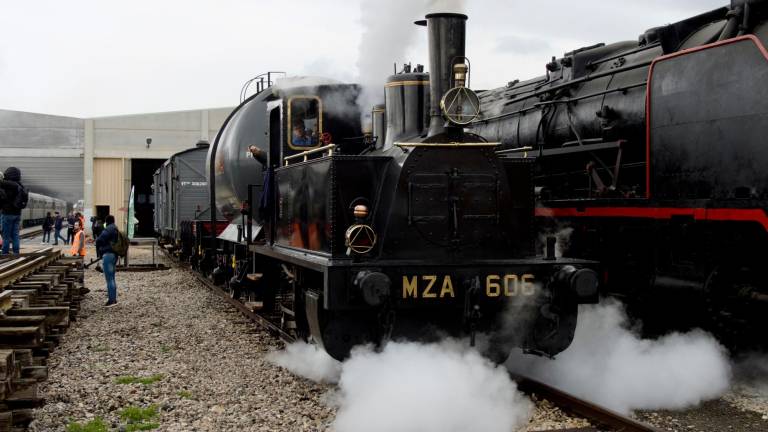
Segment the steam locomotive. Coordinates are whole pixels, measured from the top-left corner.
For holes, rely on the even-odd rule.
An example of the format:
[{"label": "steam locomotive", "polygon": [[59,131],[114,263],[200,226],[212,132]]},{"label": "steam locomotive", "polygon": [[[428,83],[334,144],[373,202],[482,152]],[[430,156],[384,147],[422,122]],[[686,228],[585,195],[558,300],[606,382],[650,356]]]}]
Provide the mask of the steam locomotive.
[{"label": "steam locomotive", "polygon": [[536,256],[533,160],[499,157],[499,143],[464,129],[478,114],[478,96],[465,86],[469,72],[464,53],[466,15],[437,12],[416,23],[428,27],[431,76],[418,67],[389,77],[385,85],[386,106],[373,108],[373,133],[363,133],[357,101],[361,88],[324,79],[282,79],[273,86],[271,73],[257,79],[257,93],[244,100],[229,116],[208,151],[207,168],[210,203],[210,220],[194,220],[195,245],[189,258],[193,266],[248,305],[277,320],[300,337],[311,338],[337,359],[346,358],[354,345],[380,342],[393,338],[428,338],[446,335],[485,335],[491,356],[502,360],[512,347],[552,357],[572,343],[579,304],[597,302],[598,281],[595,261],[556,257],[554,239],[547,238],[544,256]]},{"label": "steam locomotive", "polygon": [[768,242],[768,150],[764,147],[768,121],[768,51],[768,0],[732,0],[730,5],[679,22],[645,31],[637,40],[579,48],[546,64],[546,75],[528,80],[514,80],[502,87],[478,93],[483,116],[472,122],[472,132],[503,145],[500,155],[522,161],[535,158],[536,215],[545,232],[571,232],[566,255],[592,258],[603,264],[603,292],[626,298],[651,334],[672,327],[704,326],[715,330],[730,343],[739,344],[739,335],[755,336],[749,329],[764,329],[768,321],[768,274],[763,270]]}]

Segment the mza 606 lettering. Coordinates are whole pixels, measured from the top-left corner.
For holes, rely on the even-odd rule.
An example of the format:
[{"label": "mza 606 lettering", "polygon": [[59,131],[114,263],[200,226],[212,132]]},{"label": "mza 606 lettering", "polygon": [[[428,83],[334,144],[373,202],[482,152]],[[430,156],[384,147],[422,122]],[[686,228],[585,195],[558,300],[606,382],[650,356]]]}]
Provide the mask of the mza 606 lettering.
[{"label": "mza 606 lettering", "polygon": [[488,354],[501,359],[514,347],[551,357],[568,347],[573,338],[579,304],[597,301],[598,283],[594,261],[556,258],[552,241],[540,257],[535,252],[533,161],[497,157],[498,145],[464,129],[479,113],[478,97],[469,89],[469,63],[464,54],[466,15],[438,13],[416,23],[428,27],[431,75],[409,66],[384,83],[386,105],[372,108],[373,133],[363,134],[357,104],[360,87],[315,79],[285,79],[271,87],[271,74],[257,81],[260,91],[247,99],[229,116],[208,152],[208,172],[211,201],[226,219],[223,224],[212,211],[210,221],[198,221],[195,232],[199,241],[191,262],[216,282],[227,286],[233,295],[291,329],[298,336],[312,339],[334,357],[343,360],[356,344],[378,344],[392,338],[428,339],[447,334],[472,336],[482,331],[491,341]]}]

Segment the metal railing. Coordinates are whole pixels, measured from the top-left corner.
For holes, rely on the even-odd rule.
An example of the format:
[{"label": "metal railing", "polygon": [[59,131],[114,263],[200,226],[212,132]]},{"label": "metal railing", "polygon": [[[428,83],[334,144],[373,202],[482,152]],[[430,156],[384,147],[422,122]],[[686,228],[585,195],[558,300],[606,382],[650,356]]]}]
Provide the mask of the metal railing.
[{"label": "metal railing", "polygon": [[286,76],[286,72],[278,71],[271,71],[256,76],[245,82],[240,93],[240,104],[248,97],[248,88],[254,83],[256,83],[256,90],[255,95],[270,87],[274,84],[273,78],[280,74],[281,78]]},{"label": "metal railing", "polygon": [[284,157],[284,166],[288,165],[290,161],[301,158],[303,162],[308,160],[308,156],[316,153],[327,152],[329,153],[325,156],[331,156],[336,147],[336,144],[328,144],[328,145],[309,150],[299,153],[290,156]]}]

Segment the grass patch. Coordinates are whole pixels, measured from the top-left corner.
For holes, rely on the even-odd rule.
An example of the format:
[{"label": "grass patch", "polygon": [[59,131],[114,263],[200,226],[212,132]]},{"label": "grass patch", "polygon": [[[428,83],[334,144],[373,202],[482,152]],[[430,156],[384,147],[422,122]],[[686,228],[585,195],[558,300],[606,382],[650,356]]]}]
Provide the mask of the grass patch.
[{"label": "grass patch", "polygon": [[160,426],[159,423],[149,422],[150,423],[128,424],[126,427],[126,432],[145,431],[156,429]]},{"label": "grass patch", "polygon": [[188,391],[184,390],[177,392],[177,394],[180,398],[185,399],[192,399],[192,393]]},{"label": "grass patch", "polygon": [[95,419],[83,424],[75,422],[68,425],[66,431],[69,432],[108,432],[109,429],[108,426],[101,418],[97,417]]},{"label": "grass patch", "polygon": [[94,352],[104,352],[109,351],[109,347],[106,345],[98,345],[91,347],[91,349]]},{"label": "grass patch", "polygon": [[173,350],[172,349],[172,348],[166,345],[161,345],[160,350],[163,353],[168,353]]},{"label": "grass patch", "polygon": [[127,432],[143,431],[153,430],[159,427],[159,423],[152,421],[154,419],[158,416],[158,409],[157,405],[151,405],[145,408],[134,406],[129,406],[123,409],[119,413],[119,415],[122,420],[127,422],[126,429]]},{"label": "grass patch", "polygon": [[124,376],[117,377],[114,381],[118,384],[133,384],[137,383],[145,385],[150,385],[163,379],[164,376],[161,374],[155,374],[148,377]]}]

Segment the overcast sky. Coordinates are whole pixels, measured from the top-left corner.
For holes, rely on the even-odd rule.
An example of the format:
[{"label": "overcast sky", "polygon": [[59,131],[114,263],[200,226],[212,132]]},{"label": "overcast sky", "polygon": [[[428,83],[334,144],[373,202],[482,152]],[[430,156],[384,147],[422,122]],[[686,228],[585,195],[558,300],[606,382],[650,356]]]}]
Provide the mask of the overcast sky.
[{"label": "overcast sky", "polygon": [[[140,0],[122,1],[96,0],[0,0],[0,108],[81,117],[228,106],[237,105],[240,87],[250,77],[269,70],[282,70],[294,75],[323,75],[345,80],[357,80],[359,69],[382,69],[372,80],[377,81],[391,71],[393,62],[427,63],[426,33],[410,23],[428,10],[459,9],[468,14],[467,55],[472,63],[472,88],[498,87],[515,78],[526,79],[543,73],[545,63],[554,55],[599,42],[634,40],[645,29],[673,22],[728,4],[726,0],[578,0],[523,1],[519,0],[396,0],[392,1],[290,0]],[[383,27],[392,29],[388,37],[381,37]]]}]

